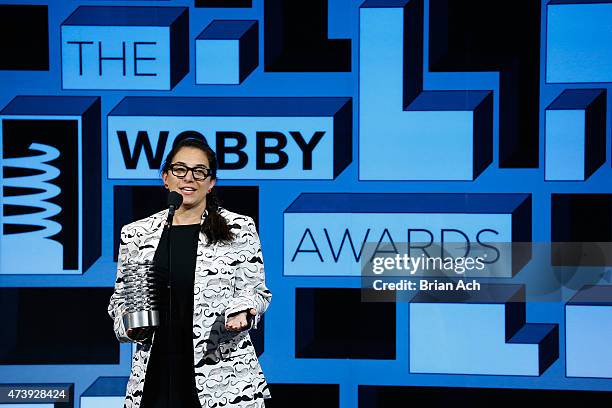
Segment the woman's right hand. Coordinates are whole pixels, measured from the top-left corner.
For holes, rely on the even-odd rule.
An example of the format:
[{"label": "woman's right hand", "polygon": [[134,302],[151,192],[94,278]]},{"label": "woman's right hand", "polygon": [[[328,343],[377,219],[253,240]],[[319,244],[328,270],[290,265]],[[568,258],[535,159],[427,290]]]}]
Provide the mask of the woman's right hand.
[{"label": "woman's right hand", "polygon": [[138,328],[128,329],[126,333],[128,337],[135,341],[141,341],[145,340],[151,336],[153,332],[153,329],[149,327],[140,327]]}]

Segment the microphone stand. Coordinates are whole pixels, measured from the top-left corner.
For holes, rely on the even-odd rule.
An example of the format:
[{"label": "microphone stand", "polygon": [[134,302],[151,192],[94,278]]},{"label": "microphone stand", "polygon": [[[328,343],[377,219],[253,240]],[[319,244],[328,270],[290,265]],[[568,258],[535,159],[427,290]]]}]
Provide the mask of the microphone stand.
[{"label": "microphone stand", "polygon": [[168,290],[168,315],[166,319],[167,324],[169,349],[168,356],[168,367],[169,371],[168,376],[168,388],[166,398],[167,402],[166,406],[170,408],[170,397],[173,381],[173,370],[171,369],[172,359],[172,349],[173,345],[171,340],[172,338],[172,275],[171,271],[172,269],[172,255],[171,234],[173,221],[173,217],[175,212],[175,206],[171,205],[169,208],[168,216],[166,224],[167,232],[168,271],[168,282],[167,286]]}]

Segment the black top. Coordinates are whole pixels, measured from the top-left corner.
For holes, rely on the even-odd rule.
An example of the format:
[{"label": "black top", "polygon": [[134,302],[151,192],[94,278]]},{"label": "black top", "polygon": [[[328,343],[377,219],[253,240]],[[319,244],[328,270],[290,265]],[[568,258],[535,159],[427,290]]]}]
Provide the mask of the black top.
[{"label": "black top", "polygon": [[168,274],[168,237],[167,230],[163,230],[154,258],[155,268],[159,272],[161,293],[160,326],[155,329],[155,337],[151,350],[146,372],[141,408],[201,408],[195,385],[193,341],[193,288],[200,223],[189,225],[173,225],[171,232],[171,241],[172,266],[170,280]]}]

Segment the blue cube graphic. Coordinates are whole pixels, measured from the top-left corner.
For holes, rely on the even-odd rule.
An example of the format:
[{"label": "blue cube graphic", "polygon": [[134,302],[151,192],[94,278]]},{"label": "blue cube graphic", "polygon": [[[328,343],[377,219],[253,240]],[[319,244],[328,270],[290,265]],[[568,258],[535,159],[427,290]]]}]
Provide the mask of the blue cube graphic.
[{"label": "blue cube graphic", "polygon": [[196,84],[241,84],[258,65],[258,22],[250,20],[214,20],[204,29],[196,39]]},{"label": "blue cube graphic", "polygon": [[421,1],[370,0],[362,4],[360,10],[360,61],[359,84],[360,95],[359,130],[359,176],[361,180],[473,180],[486,169],[492,160],[493,97],[490,91],[423,91],[423,10]]},{"label": "blue cube graphic", "polygon": [[456,291],[419,291],[410,302],[410,373],[505,375],[539,376],[553,363],[558,359],[559,351],[558,324],[525,323],[525,286],[506,284],[482,284],[479,291],[457,293]]},{"label": "blue cube graphic", "polygon": [[188,9],[180,7],[136,7],[80,6],[61,24],[62,83],[63,89],[160,90],[171,90],[189,71],[189,24]]},{"label": "blue cube graphic", "polygon": [[[465,271],[466,276],[480,276],[513,277],[531,258],[531,196],[526,194],[394,193],[303,193],[284,212],[283,242],[284,262],[283,273],[287,276],[360,276],[368,249],[376,245],[393,243],[398,253],[403,254],[407,242],[416,244],[445,242],[450,246],[458,244],[471,248],[467,257],[489,256],[490,264],[483,270]],[[498,245],[499,254],[488,253],[478,246],[478,242],[487,242]],[[430,247],[429,256],[434,257],[440,254]],[[507,243],[523,243],[513,249]],[[420,252],[412,256],[421,256]]]},{"label": "blue cube graphic", "polygon": [[606,154],[605,148],[606,142],[606,90],[590,89],[574,89],[565,91],[546,108],[545,159],[545,180],[577,180],[584,181],[605,162]]},{"label": "blue cube graphic", "polygon": [[119,408],[123,407],[128,377],[99,377],[96,381],[87,388],[80,396],[80,408]]},{"label": "blue cube graphic", "polygon": [[571,377],[583,377],[612,378],[612,350],[610,346],[612,342],[612,285],[588,285],[580,289],[565,305],[566,364],[566,376]]},{"label": "blue cube graphic", "polygon": [[551,0],[546,7],[547,24],[546,45],[546,82],[551,83],[585,83],[612,82],[612,49],[610,45],[612,38],[612,2],[603,0]]},{"label": "blue cube graphic", "polygon": [[352,161],[352,102],[350,98],[333,97],[329,98],[239,97],[127,97],[110,112],[108,118],[108,165],[109,178],[158,179],[162,159],[177,138],[192,136],[204,138],[217,153],[220,177],[227,179],[302,179],[335,179]]},{"label": "blue cube graphic", "polygon": [[[0,201],[6,215],[2,218],[0,253],[1,263],[0,274],[80,274],[86,271],[101,255],[101,155],[99,139],[101,133],[100,98],[80,96],[16,96],[0,113],[0,141],[2,148],[1,164],[5,172],[22,169],[13,176],[6,176],[0,180],[4,192]],[[24,190],[20,188],[26,185],[33,188]]]}]

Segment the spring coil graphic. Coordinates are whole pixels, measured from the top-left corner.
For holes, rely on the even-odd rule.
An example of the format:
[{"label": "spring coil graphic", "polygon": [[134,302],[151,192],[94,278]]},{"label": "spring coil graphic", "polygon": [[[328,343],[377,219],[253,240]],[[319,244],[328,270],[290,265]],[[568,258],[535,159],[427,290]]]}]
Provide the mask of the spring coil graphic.
[{"label": "spring coil graphic", "polygon": [[159,275],[155,269],[152,262],[146,261],[144,262],[129,262],[124,265],[124,274],[123,278],[124,282],[122,293],[124,301],[126,328],[142,327],[159,326],[159,315],[160,295],[159,288],[160,282]]},{"label": "spring coil graphic", "polygon": [[5,216],[3,223],[8,224],[34,225],[42,227],[42,229],[25,233],[32,238],[44,238],[55,235],[61,231],[61,225],[57,222],[46,219],[62,212],[61,206],[45,201],[61,194],[61,188],[48,182],[60,176],[60,170],[45,163],[57,159],[60,155],[59,150],[51,146],[33,142],[29,147],[30,151],[42,152],[42,155],[3,159],[3,167],[10,167],[40,170],[41,174],[7,178],[3,179],[3,185],[7,187],[26,187],[43,190],[39,193],[5,197],[2,202],[6,205],[27,206],[40,208],[44,211],[33,213]]}]

